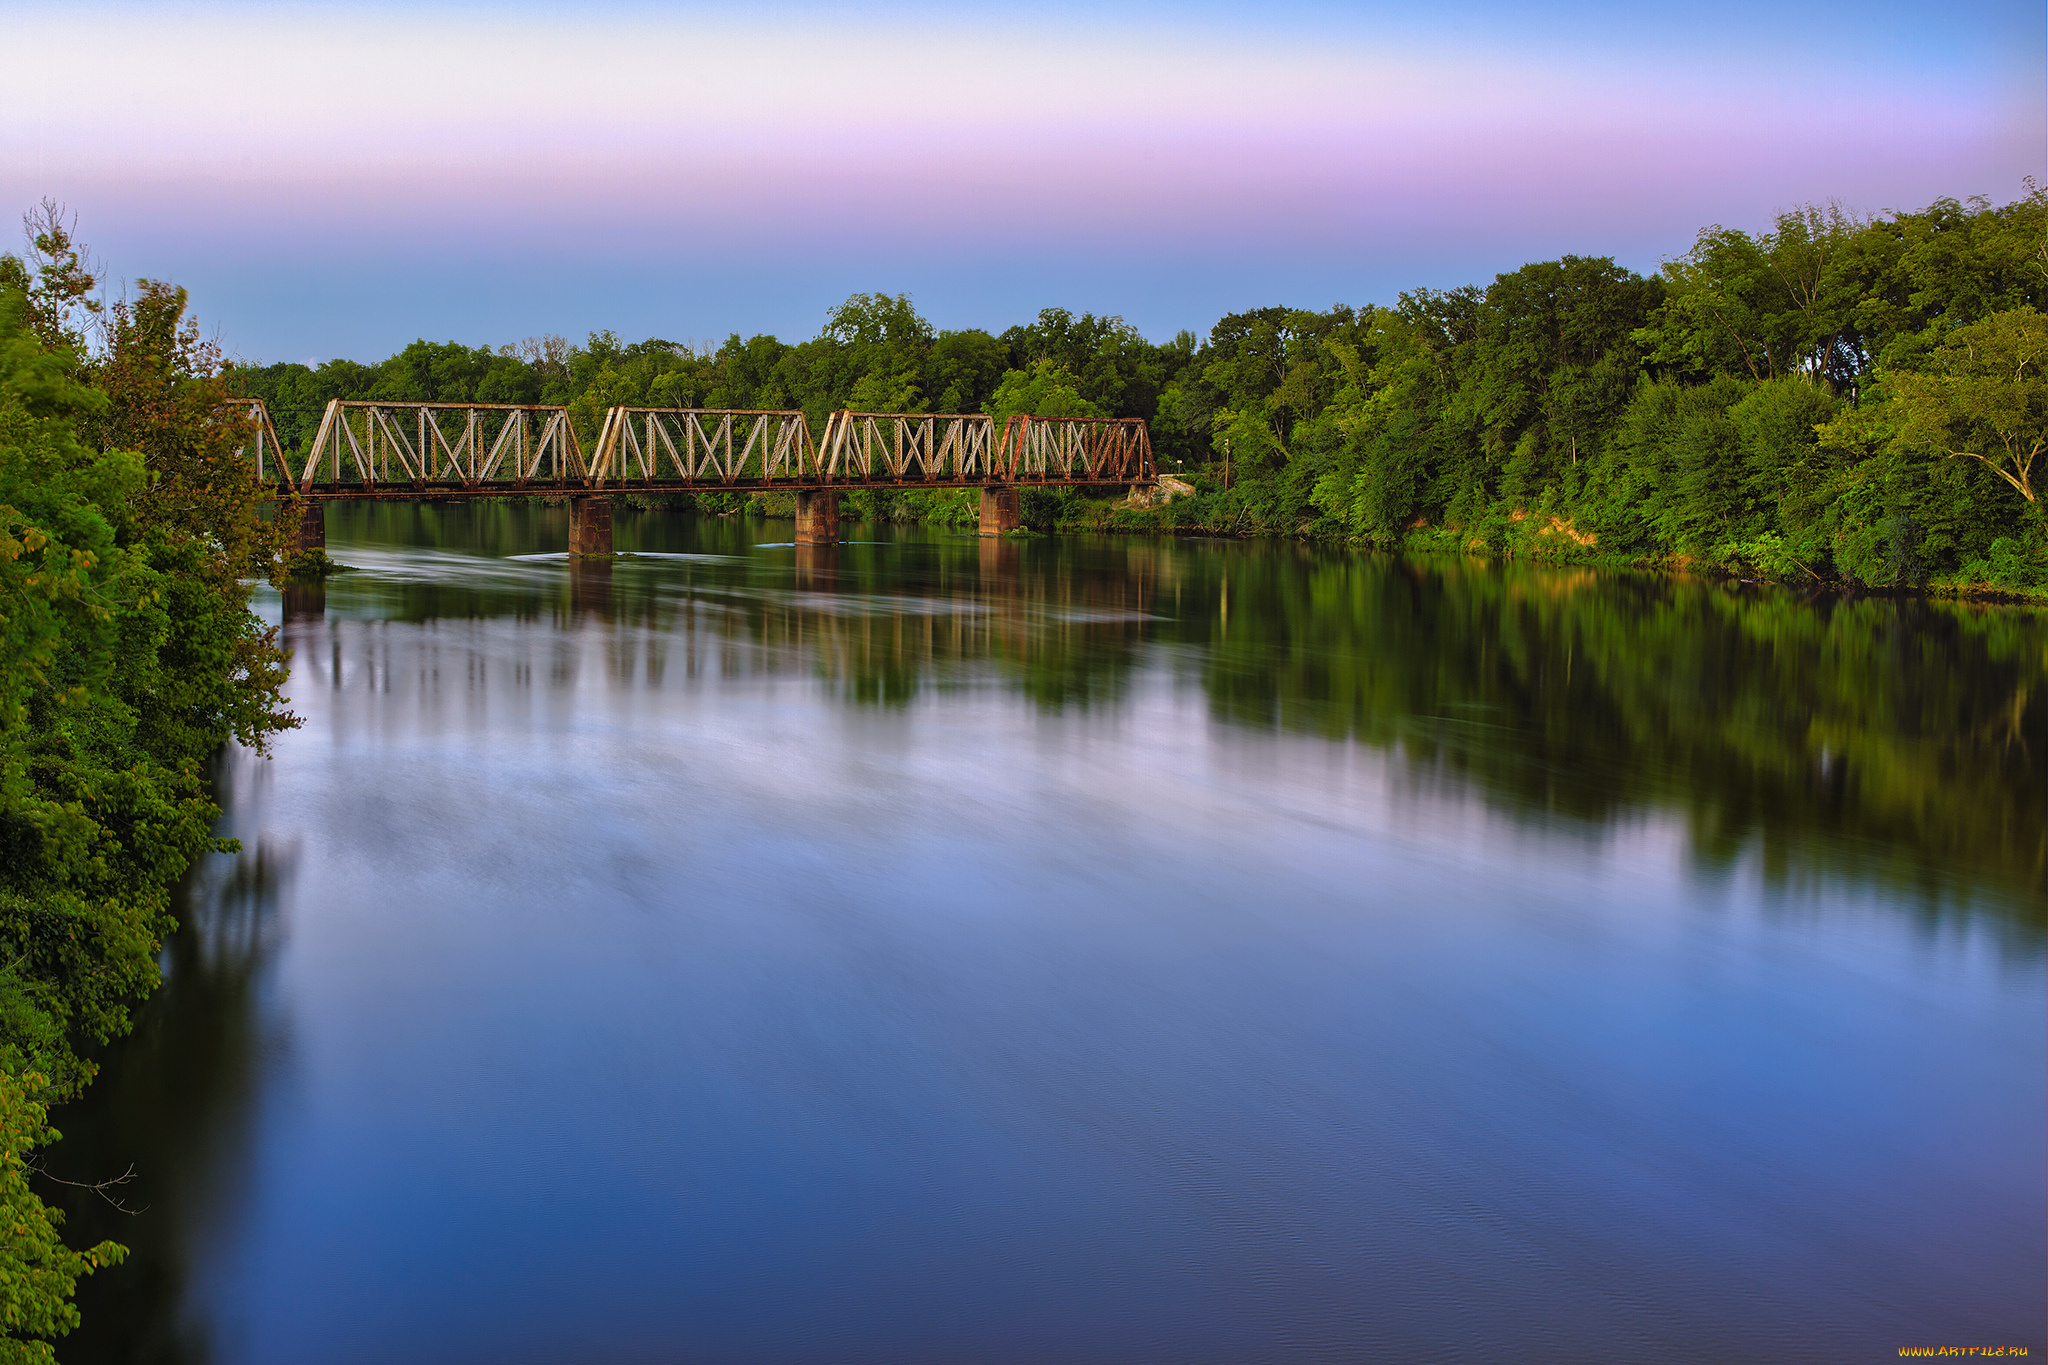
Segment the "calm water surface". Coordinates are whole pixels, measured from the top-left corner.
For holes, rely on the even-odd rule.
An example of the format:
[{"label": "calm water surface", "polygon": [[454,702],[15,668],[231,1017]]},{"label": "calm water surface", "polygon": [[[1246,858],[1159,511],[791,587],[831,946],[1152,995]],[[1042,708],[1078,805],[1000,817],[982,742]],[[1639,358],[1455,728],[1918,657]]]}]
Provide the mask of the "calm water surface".
[{"label": "calm water surface", "polygon": [[87,1101],[61,1112],[53,1168],[76,1180],[136,1168],[126,1214],[73,1197],[72,1236],[119,1236],[136,1254],[81,1295],[89,1326],[60,1348],[72,1362],[1880,1361],[1906,1345],[2048,1345],[2048,621],[2030,612],[1820,599],[1722,585],[1214,542],[1030,541],[848,527],[863,542],[798,557],[785,524],[621,512],[614,565],[572,570],[562,508],[404,506],[330,510],[330,550],[359,571],[262,608],[285,623],[300,730],[222,766],[223,830],[244,848],[197,869],[160,992]]}]

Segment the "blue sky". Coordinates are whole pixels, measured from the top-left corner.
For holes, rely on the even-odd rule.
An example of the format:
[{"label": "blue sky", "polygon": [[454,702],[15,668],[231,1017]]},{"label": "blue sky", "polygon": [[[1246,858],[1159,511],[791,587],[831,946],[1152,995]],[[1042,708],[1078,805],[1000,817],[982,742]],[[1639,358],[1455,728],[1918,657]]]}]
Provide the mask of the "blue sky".
[{"label": "blue sky", "polygon": [[4,20],[15,51],[91,52],[91,68],[31,66],[0,93],[0,184],[12,204],[59,198],[115,275],[176,279],[230,352],[252,360],[382,357],[416,337],[493,344],[547,331],[715,341],[730,332],[812,336],[829,307],[855,290],[907,291],[939,326],[1002,328],[1050,305],[1122,315],[1156,338],[1249,306],[1384,302],[1404,287],[1480,282],[1526,261],[1575,250],[1651,270],[1711,222],[1758,229],[1780,208],[1834,198],[1861,210],[1918,207],[1939,195],[2017,198],[2048,159],[2048,18],[2038,4],[1764,6],[1180,4],[1042,7],[1001,15],[971,6],[456,5],[30,5]]}]

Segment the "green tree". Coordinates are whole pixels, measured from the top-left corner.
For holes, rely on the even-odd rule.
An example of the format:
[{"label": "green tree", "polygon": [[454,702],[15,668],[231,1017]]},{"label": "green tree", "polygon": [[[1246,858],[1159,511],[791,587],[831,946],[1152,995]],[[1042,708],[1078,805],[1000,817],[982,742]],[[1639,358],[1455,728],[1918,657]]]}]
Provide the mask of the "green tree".
[{"label": "green tree", "polygon": [[1000,428],[1011,416],[1022,414],[1037,417],[1099,417],[1105,415],[1098,406],[1081,396],[1074,376],[1054,361],[1041,359],[1026,370],[1010,370],[984,407]]},{"label": "green tree", "polygon": [[105,300],[94,293],[102,285],[98,268],[89,262],[85,249],[75,239],[75,217],[47,197],[24,216],[23,225],[28,251],[27,260],[10,254],[0,255],[0,289],[19,290],[25,299],[27,329],[47,347],[82,355],[88,351],[105,313]]},{"label": "green tree", "polygon": [[222,367],[186,317],[184,292],[143,280],[137,298],[91,312],[78,304],[86,275],[60,215],[47,210],[30,258],[0,257],[0,939],[0,1196],[8,1210],[0,1258],[0,1359],[52,1359],[46,1338],[77,1323],[70,1297],[77,1276],[120,1257],[116,1246],[69,1252],[24,1177],[29,1149],[52,1139],[43,1106],[74,1096],[94,1074],[83,1048],[127,1031],[133,1005],[155,987],[172,886],[211,840],[205,763],[230,738],[260,749],[276,730],[296,722],[279,707],[284,658],[249,610],[244,575],[276,574],[289,520],[262,522],[253,470],[239,455],[248,430],[228,406]]},{"label": "green tree", "polygon": [[956,413],[977,412],[990,399],[1007,369],[1008,348],[994,336],[981,330],[939,332],[926,357],[920,389],[931,397],[934,411]]},{"label": "green tree", "polygon": [[43,1077],[31,1072],[23,1074],[0,1073],[0,1365],[55,1361],[54,1349],[45,1338],[66,1334],[79,1325],[79,1311],[71,1301],[78,1279],[104,1266],[121,1263],[127,1250],[110,1240],[80,1252],[64,1244],[58,1232],[63,1213],[45,1206],[29,1185],[33,1149],[61,1136],[47,1124]]},{"label": "green tree", "polygon": [[23,1153],[49,1136],[41,1105],[76,1094],[93,1073],[73,1044],[125,1031],[129,1003],[156,984],[155,950],[168,922],[168,891],[193,856],[207,845],[212,806],[203,797],[197,756],[178,749],[175,728],[152,725],[135,703],[166,677],[176,582],[153,566],[131,508],[147,477],[134,452],[94,452],[77,438],[77,423],[106,410],[107,399],[77,382],[73,354],[44,345],[26,295],[0,290],[0,603],[0,866],[0,1096],[0,1199],[7,1201],[10,1233],[0,1239],[0,1326],[8,1331],[4,1349],[18,1359],[50,1358],[47,1349],[16,1338],[66,1331],[77,1319],[68,1301],[75,1276],[115,1255],[108,1247],[75,1256],[55,1241],[55,1221],[23,1183]]},{"label": "green tree", "polygon": [[1992,315],[1960,328],[1929,357],[1924,369],[1888,375],[1886,389],[1899,418],[1899,438],[1953,458],[1979,461],[2033,505],[2037,500],[2031,473],[2048,442],[2048,317],[2028,307]]},{"label": "green tree", "polygon": [[1718,226],[1702,230],[1691,252],[1665,266],[1668,294],[1659,315],[1641,335],[1652,361],[1692,374],[1742,375],[1756,382],[1804,372],[1841,387],[1851,385],[1871,364],[1872,354],[1856,313],[1865,291],[1853,267],[1858,259],[1853,246],[1872,224],[1832,204],[1805,207],[1778,214],[1772,231],[1754,235]]}]

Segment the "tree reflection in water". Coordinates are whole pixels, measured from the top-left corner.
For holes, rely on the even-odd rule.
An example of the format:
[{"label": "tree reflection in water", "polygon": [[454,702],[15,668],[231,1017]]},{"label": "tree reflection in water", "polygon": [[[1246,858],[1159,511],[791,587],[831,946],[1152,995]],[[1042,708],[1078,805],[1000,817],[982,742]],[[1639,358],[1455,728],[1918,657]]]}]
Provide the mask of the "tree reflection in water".
[{"label": "tree reflection in water", "polygon": [[[812,672],[850,704],[901,707],[928,691],[979,685],[993,669],[1003,684],[1047,710],[1118,705],[1148,665],[1201,688],[1218,723],[1364,743],[1398,756],[1411,782],[1474,789],[1495,805],[1533,820],[1579,822],[1592,832],[1650,808],[1683,812],[1697,866],[1722,869],[1755,846],[1773,884],[1813,875],[1873,878],[1930,908],[1991,891],[2034,933],[2048,922],[2048,619],[2036,609],[1824,594],[1632,573],[1433,557],[1403,559],[1298,543],[1091,538],[1015,541],[848,523],[848,543],[826,551],[756,550],[789,525],[654,511],[621,513],[618,548],[661,556],[569,571],[552,560],[519,564],[524,574],[434,573],[339,584],[380,620],[513,619],[611,632],[614,681],[725,673]],[[465,568],[566,541],[566,508],[489,503],[476,505],[382,504],[336,510],[344,540],[457,551]]]},{"label": "tree reflection in water", "polygon": [[[292,875],[293,850],[273,840],[258,840],[238,853],[210,855],[195,866],[178,898],[179,929],[164,946],[164,984],[141,1011],[133,1034],[105,1051],[99,1077],[83,1099],[52,1114],[66,1139],[48,1151],[48,1169],[65,1180],[94,1182],[133,1168],[136,1178],[118,1192],[124,1212],[83,1189],[51,1185],[45,1198],[66,1208],[66,1235],[75,1243],[113,1237],[132,1249],[125,1266],[81,1282],[78,1300],[84,1325],[59,1344],[60,1359],[73,1364],[104,1361],[188,1365],[208,1359],[206,1324],[188,1320],[180,1313],[213,1229],[231,1225],[249,1187],[253,1109],[265,1061],[287,1045],[281,1022],[266,1015],[260,1000],[263,970],[279,945],[278,896]],[[262,759],[240,751],[224,754],[215,767],[217,797],[226,812],[218,832],[233,838],[237,800],[265,781]]]},{"label": "tree reflection in water", "polygon": [[1682,812],[1697,866],[1725,870],[1754,846],[1769,885],[1822,876],[1877,882],[1931,911],[1990,893],[2033,938],[2048,924],[2048,627],[2038,611],[1912,600],[1854,599],[1640,575],[1528,568],[1464,561],[1319,558],[1307,565],[1247,554],[1225,576],[1237,606],[1208,642],[1201,673],[1216,716],[1234,724],[1308,731],[1397,751],[1415,784],[1475,787],[1497,806],[1549,825],[1562,816],[1596,830],[1648,808]]}]

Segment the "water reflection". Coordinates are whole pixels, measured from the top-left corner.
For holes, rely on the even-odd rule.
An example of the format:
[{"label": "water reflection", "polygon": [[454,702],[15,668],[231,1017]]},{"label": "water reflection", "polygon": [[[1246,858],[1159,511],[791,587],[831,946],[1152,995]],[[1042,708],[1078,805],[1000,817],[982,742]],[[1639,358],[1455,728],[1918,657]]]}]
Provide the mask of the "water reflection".
[{"label": "water reflection", "polygon": [[1185,1358],[1831,1358],[1840,1349],[2031,1330],[2041,1298],[2041,952],[2048,935],[2048,629],[2037,612],[1797,596],[1649,577],[1207,542],[1008,540],[849,524],[841,546],[793,547],[785,524],[621,513],[614,561],[569,561],[566,508],[402,505],[331,510],[330,551],[358,570],[278,599],[306,726],[270,767],[239,755],[221,771],[226,828],[249,846],[197,869],[159,995],[65,1129],[51,1165],[73,1180],[138,1167],[137,1219],[71,1197],[73,1238],[121,1237],[137,1257],[89,1286],[71,1361]]},{"label": "water reflection", "polygon": [[2048,630],[2040,613],[1909,600],[1814,598],[1707,583],[1574,571],[1520,570],[1470,562],[1310,561],[1244,555],[1228,576],[1241,607],[1210,641],[1203,676],[1216,713],[1233,721],[1363,740],[1402,753],[1417,781],[1470,783],[1538,823],[1563,816],[1601,826],[1642,808],[1681,810],[1700,864],[1727,868],[1754,844],[1773,883],[1820,875],[1876,880],[1931,906],[1987,892],[2036,932],[2048,905],[2048,692]]},{"label": "water reflection", "polygon": [[[205,1322],[190,1313],[196,1260],[246,1206],[253,1163],[252,1116],[264,1070],[283,1059],[289,1044],[282,1022],[263,1008],[261,978],[280,946],[279,898],[297,863],[293,840],[260,839],[235,854],[208,855],[192,871],[175,905],[180,927],[164,947],[162,987],[141,1012],[134,1034],[107,1052],[100,1076],[83,1100],[60,1110],[56,1120],[66,1137],[50,1151],[48,1166],[63,1179],[89,1183],[132,1169],[136,1179],[120,1189],[119,1206],[76,1188],[51,1186],[44,1197],[65,1209],[67,1237],[76,1244],[112,1237],[132,1248],[128,1264],[82,1282],[78,1298],[84,1326],[60,1345],[60,1360],[192,1365],[210,1358]],[[230,814],[219,828],[229,838],[267,776],[253,757],[236,752],[215,765],[215,792]]]},{"label": "water reflection", "polygon": [[325,614],[326,585],[324,580],[292,581],[280,593],[282,618],[286,623],[319,618]]},{"label": "water reflection", "polygon": [[[853,703],[904,706],[923,692],[968,686],[989,673],[1044,708],[1116,704],[1136,671],[1151,663],[1200,688],[1218,722],[1368,743],[1399,755],[1411,782],[1473,788],[1540,825],[1563,818],[1599,828],[1643,809],[1682,811],[1701,868],[1728,867],[1756,847],[1774,883],[1820,876],[1878,880],[1927,905],[1956,904],[1984,890],[2033,931],[2048,925],[2048,626],[2039,611],[1906,600],[1813,597],[1699,581],[1446,559],[1407,561],[1282,544],[1003,540],[868,527],[846,546],[754,548],[781,536],[782,525],[643,513],[618,519],[619,561],[567,566],[567,559],[493,557],[555,536],[561,508],[398,506],[356,508],[340,523],[373,572],[338,589],[346,614],[386,620],[517,619],[547,632],[582,623],[638,636],[615,647],[619,676],[665,677],[673,654],[683,677],[809,671]],[[417,554],[369,548],[413,536],[445,552],[423,570]]]},{"label": "water reflection", "polygon": [[569,565],[571,617],[594,615],[609,619],[613,610],[613,563],[609,560],[577,560]]},{"label": "water reflection", "polygon": [[838,583],[840,550],[837,545],[800,544],[793,547],[796,572],[795,583],[800,590],[827,592],[834,590]]}]

